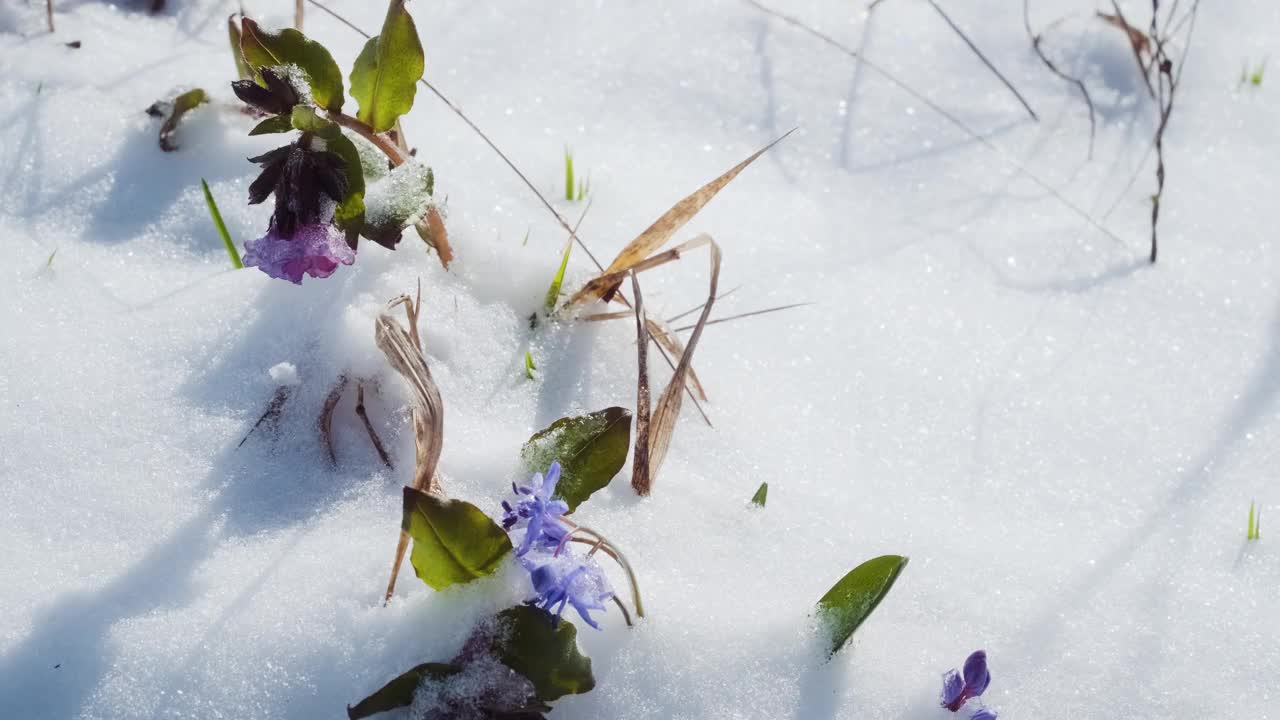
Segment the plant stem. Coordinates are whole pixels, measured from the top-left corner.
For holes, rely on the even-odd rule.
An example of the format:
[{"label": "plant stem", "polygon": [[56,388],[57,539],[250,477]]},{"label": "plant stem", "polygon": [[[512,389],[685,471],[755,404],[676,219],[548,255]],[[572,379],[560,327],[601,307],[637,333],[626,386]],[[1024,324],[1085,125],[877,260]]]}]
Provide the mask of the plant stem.
[{"label": "plant stem", "polygon": [[386,137],[374,131],[372,127],[356,118],[347,115],[341,112],[329,111],[328,115],[329,119],[346,128],[351,130],[367,140],[374,145],[387,156],[393,166],[398,167],[404,164],[408,159],[407,155],[402,151],[398,145]]}]

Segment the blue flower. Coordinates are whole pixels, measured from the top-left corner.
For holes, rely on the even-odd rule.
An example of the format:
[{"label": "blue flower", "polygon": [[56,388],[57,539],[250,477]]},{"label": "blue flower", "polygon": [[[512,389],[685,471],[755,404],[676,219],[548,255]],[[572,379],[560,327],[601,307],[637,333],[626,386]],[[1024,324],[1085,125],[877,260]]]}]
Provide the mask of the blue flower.
[{"label": "blue flower", "polygon": [[975,712],[971,716],[970,720],[997,720],[997,713],[986,708],[981,708]]},{"label": "blue flower", "polygon": [[514,506],[503,500],[503,528],[509,531],[525,522],[525,534],[516,552],[517,557],[525,556],[537,541],[548,546],[558,546],[570,530],[560,519],[568,510],[567,504],[561,500],[551,499],[561,474],[561,465],[554,461],[545,474],[536,473],[528,486],[511,485],[518,498]]},{"label": "blue flower", "polygon": [[981,696],[989,684],[990,678],[985,650],[976,650],[966,660],[963,667],[963,676],[953,668],[943,675],[943,689],[941,695],[941,705],[954,713],[970,698]]},{"label": "blue flower", "polygon": [[566,605],[572,605],[582,619],[593,628],[599,629],[599,625],[589,616],[589,610],[605,610],[604,601],[613,597],[613,591],[602,571],[592,560],[577,560],[566,553],[551,556],[541,563],[522,557],[522,563],[529,572],[536,596],[527,603],[555,614],[554,622],[558,624]]}]

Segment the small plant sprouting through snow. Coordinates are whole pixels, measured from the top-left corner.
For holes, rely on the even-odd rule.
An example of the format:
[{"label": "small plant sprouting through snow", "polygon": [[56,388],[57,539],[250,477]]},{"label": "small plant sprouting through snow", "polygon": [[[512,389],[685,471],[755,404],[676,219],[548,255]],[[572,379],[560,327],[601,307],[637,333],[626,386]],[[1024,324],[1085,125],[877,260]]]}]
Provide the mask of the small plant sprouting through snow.
[{"label": "small plant sprouting through snow", "polygon": [[1261,507],[1258,507],[1255,513],[1255,504],[1251,501],[1248,518],[1247,533],[1246,541],[1251,541],[1260,540],[1260,529]]}]

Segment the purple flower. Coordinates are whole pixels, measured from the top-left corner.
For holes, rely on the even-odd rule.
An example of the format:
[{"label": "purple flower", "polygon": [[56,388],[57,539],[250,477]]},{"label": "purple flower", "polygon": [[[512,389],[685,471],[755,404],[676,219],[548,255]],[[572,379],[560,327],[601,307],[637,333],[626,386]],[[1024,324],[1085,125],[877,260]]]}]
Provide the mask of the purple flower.
[{"label": "purple flower", "polygon": [[545,474],[536,473],[528,486],[512,486],[517,496],[525,499],[518,499],[514,507],[505,500],[502,504],[504,510],[503,527],[509,531],[522,522],[526,522],[524,538],[516,552],[517,557],[525,556],[537,541],[550,546],[558,546],[568,533],[568,529],[560,518],[569,510],[565,501],[552,499],[556,486],[561,474],[561,465],[554,461]]},{"label": "purple flower", "polygon": [[243,261],[245,265],[258,267],[269,276],[301,284],[304,273],[316,278],[329,277],[340,264],[351,265],[355,259],[355,251],[350,247],[341,231],[329,224],[310,224],[298,226],[291,237],[285,236],[273,222],[266,236],[247,242]]},{"label": "purple flower", "polygon": [[976,650],[966,660],[963,667],[963,676],[953,668],[943,675],[943,689],[941,695],[941,705],[951,711],[956,712],[970,698],[981,696],[989,684],[990,676],[987,666],[986,654],[984,650]]},{"label": "purple flower", "polygon": [[972,714],[969,720],[997,720],[997,713],[986,708],[981,708]]},{"label": "purple flower", "polygon": [[535,595],[528,603],[555,614],[554,622],[558,624],[566,605],[572,605],[582,619],[593,628],[599,629],[599,625],[589,616],[589,609],[605,610],[604,602],[613,596],[613,591],[602,571],[592,560],[579,560],[564,553],[547,558],[543,563],[523,557],[521,562],[529,572]]}]

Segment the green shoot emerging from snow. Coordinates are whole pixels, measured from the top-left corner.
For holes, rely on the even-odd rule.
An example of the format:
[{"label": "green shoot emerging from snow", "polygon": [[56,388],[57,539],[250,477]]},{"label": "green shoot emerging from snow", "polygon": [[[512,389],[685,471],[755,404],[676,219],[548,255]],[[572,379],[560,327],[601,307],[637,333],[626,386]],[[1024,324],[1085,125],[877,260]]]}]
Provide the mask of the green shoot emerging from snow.
[{"label": "green shoot emerging from snow", "polygon": [[587,197],[590,187],[590,178],[580,179],[575,183],[574,163],[571,149],[566,146],[564,156],[564,192],[565,200],[572,202],[576,201],[581,202]]},{"label": "green shoot emerging from snow", "polygon": [[528,379],[532,380],[535,379],[534,371],[537,369],[533,361],[530,351],[526,351],[524,361],[525,373]]},{"label": "green shoot emerging from snow", "polygon": [[1238,87],[1242,87],[1247,84],[1256,87],[1260,87],[1263,81],[1268,58],[1264,58],[1258,66],[1250,72],[1248,60],[1242,66]]},{"label": "green shoot emerging from snow", "polygon": [[1255,504],[1251,501],[1248,518],[1247,537],[1248,541],[1260,540],[1260,520],[1261,510],[1260,506],[1255,513]]},{"label": "green shoot emerging from snow", "polygon": [[235,245],[232,240],[226,227],[215,200],[206,181],[202,178],[201,183],[205,200],[212,220],[218,233],[222,240],[227,253],[234,268],[240,269],[244,267],[240,256]]}]

